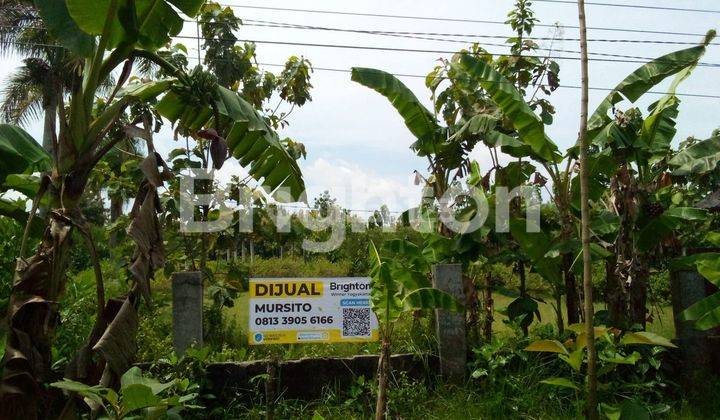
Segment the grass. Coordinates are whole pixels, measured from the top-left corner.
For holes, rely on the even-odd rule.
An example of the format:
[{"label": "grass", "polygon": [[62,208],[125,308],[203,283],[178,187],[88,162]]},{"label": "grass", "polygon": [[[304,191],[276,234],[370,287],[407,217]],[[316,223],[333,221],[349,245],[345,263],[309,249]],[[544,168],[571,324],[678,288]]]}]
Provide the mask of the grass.
[{"label": "grass", "polygon": [[[305,357],[332,356],[344,357],[360,354],[372,354],[377,353],[379,349],[377,343],[341,343],[339,344],[308,344],[265,346],[249,346],[249,351],[243,355],[249,359],[253,357],[262,358],[270,354],[276,355],[280,353],[286,359]],[[408,352],[418,350],[428,350],[434,348],[434,338],[428,325],[427,316],[422,322],[422,327],[416,329],[410,317],[405,316],[397,323],[394,347],[396,352]],[[233,342],[242,347],[247,347],[247,333],[249,312],[248,307],[248,294],[244,292],[237,297],[233,308],[226,308],[224,314],[228,323],[232,326]],[[653,309],[654,322],[648,324],[648,331],[670,338],[674,338],[674,327],[672,319],[672,311],[669,305]],[[542,322],[534,322],[530,329],[537,328],[542,324],[548,324],[555,325],[555,312],[552,306],[546,302],[539,302],[539,310]],[[502,336],[509,336],[514,333],[511,326],[506,323],[507,317],[497,312],[493,324],[493,333]],[[501,310],[507,307],[514,298],[496,292],[493,297],[496,310]],[[605,308],[604,303],[596,303],[596,312]]]},{"label": "grass", "polygon": [[[654,333],[661,335],[667,338],[674,338],[675,334],[674,326],[672,318],[672,309],[669,305],[656,308],[653,308],[653,315],[654,321],[648,324],[647,330]],[[238,334],[243,336],[246,334],[249,314],[248,307],[248,297],[247,292],[242,292],[236,300],[234,307],[226,309],[225,313],[228,317],[228,320],[234,320]],[[550,323],[555,324],[555,311],[550,303],[544,302],[539,302],[539,310],[542,323]],[[496,312],[493,327],[494,332],[503,333],[512,332],[511,328],[503,320],[507,319],[505,316]],[[493,296],[496,310],[505,308],[511,303],[514,298],[496,292]],[[596,311],[605,309],[605,304],[601,302],[595,304]]]}]

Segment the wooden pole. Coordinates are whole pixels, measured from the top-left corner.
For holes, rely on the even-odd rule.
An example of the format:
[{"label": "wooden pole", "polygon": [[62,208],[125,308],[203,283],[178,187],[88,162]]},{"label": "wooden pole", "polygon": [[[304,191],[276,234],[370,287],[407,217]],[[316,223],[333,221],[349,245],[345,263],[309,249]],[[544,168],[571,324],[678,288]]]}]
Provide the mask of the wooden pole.
[{"label": "wooden pole", "polygon": [[581,58],[581,109],[579,134],[580,152],[581,230],[583,261],[583,277],[585,328],[587,340],[588,361],[587,374],[587,400],[586,417],[591,420],[598,420],[597,401],[597,376],[596,353],[593,320],[594,314],[592,287],[592,264],[590,252],[589,213],[589,177],[587,164],[588,160],[588,142],[587,133],[589,89],[587,41],[587,32],[584,0],[578,0],[578,6]]}]

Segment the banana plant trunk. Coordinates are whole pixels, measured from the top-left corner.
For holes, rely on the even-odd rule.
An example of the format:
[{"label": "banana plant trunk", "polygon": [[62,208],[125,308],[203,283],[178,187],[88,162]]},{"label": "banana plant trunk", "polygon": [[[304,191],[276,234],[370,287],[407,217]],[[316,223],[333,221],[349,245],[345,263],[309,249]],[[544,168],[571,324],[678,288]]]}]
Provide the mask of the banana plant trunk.
[{"label": "banana plant trunk", "polygon": [[606,287],[605,292],[606,300],[609,316],[610,324],[615,327],[624,330],[628,327],[626,308],[628,307],[624,285],[621,277],[617,275],[616,269],[617,267],[617,257],[613,251],[612,255],[605,260],[606,274]]},{"label": "banana plant trunk", "polygon": [[67,268],[75,223],[81,217],[78,205],[87,180],[87,171],[80,170],[65,176],[61,195],[57,178],[50,188],[51,205],[47,217],[47,227],[34,255],[26,259],[21,255],[18,259],[7,314],[9,326],[3,362],[2,378],[0,384],[0,418],[17,418],[30,419],[47,417],[50,400],[49,394],[42,384],[51,379],[52,349],[51,343],[59,320],[58,301],[65,288]]}]

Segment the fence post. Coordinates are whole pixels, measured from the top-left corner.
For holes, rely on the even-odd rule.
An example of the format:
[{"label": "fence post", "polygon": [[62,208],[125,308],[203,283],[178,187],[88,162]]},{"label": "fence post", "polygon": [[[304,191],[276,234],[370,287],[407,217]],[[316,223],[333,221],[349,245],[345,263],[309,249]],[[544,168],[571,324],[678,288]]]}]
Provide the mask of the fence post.
[{"label": "fence post", "polygon": [[200,347],[203,345],[203,319],[202,315],[203,305],[203,295],[202,276],[201,272],[196,271],[194,272],[177,272],[172,275],[172,304],[173,326],[173,347],[176,354],[180,356],[184,353],[186,349],[194,345]]},{"label": "fence post", "polygon": [[676,335],[676,339],[680,348],[679,352],[685,369],[693,371],[706,371],[710,369],[712,354],[709,347],[708,332],[695,329],[692,321],[680,321],[680,314],[691,305],[706,297],[706,280],[695,270],[672,270],[670,274],[671,297]]},{"label": "fence post", "polygon": [[[436,331],[438,342],[441,375],[451,382],[460,383],[464,382],[465,376],[467,359],[465,314],[438,309],[436,313]],[[455,297],[459,302],[465,303],[462,279],[462,264],[439,264],[432,267],[433,286]]]}]

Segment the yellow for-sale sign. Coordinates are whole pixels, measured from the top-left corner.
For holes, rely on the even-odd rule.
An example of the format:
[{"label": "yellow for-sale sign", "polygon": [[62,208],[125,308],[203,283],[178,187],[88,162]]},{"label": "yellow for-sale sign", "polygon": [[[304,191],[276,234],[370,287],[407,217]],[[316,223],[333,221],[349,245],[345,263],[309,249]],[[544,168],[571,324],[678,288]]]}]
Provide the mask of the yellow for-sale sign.
[{"label": "yellow for-sale sign", "polygon": [[357,342],[378,341],[378,322],[370,307],[370,278],[250,278],[250,286],[248,339],[250,344],[319,343]]}]

